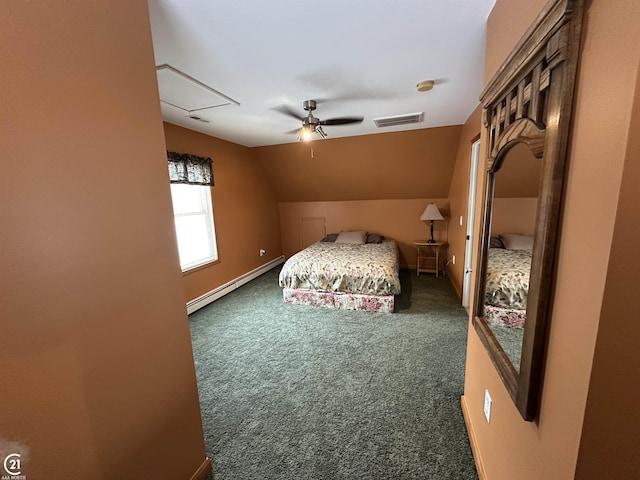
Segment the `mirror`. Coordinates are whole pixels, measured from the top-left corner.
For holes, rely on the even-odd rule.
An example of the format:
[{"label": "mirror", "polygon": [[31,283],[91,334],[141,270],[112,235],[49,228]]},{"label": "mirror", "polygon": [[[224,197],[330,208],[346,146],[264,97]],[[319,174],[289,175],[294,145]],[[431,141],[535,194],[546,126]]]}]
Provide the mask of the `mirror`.
[{"label": "mirror", "polygon": [[526,313],[526,306],[529,287],[533,240],[541,177],[541,160],[535,157],[525,143],[517,143],[505,156],[500,167],[496,166],[493,172],[488,173],[493,176],[493,193],[489,248],[487,254],[487,269],[485,277],[484,318],[494,336],[518,373],[519,372]]},{"label": "mirror", "polygon": [[[534,420],[538,414],[553,283],[556,240],[560,219],[564,173],[583,10],[583,0],[550,0],[482,93],[486,176],[473,308],[473,325],[522,417],[528,421]],[[497,276],[508,277],[509,288],[504,288],[496,279],[496,265],[503,269]],[[492,247],[492,237],[501,237],[504,249]]]}]

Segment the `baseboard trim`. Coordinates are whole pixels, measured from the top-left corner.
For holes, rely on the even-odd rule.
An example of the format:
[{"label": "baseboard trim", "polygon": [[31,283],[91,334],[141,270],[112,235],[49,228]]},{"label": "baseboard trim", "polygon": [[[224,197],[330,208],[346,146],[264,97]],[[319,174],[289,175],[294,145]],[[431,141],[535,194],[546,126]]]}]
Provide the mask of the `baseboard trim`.
[{"label": "baseboard trim", "polygon": [[235,279],[204,294],[186,303],[187,309],[187,313],[190,314],[198,310],[254,279],[273,268],[285,262],[284,254],[281,256],[245,274],[240,276]]},{"label": "baseboard trim", "polygon": [[461,304],[462,302],[462,295],[460,287],[455,283],[452,274],[451,276],[451,271],[449,267],[444,268],[446,269],[447,275],[454,290],[457,296]]},{"label": "baseboard trim", "polygon": [[487,480],[483,464],[474,430],[473,430],[469,415],[465,397],[463,394],[461,397],[461,408],[463,415],[468,434],[476,468],[478,474],[479,480]]},{"label": "baseboard trim", "polygon": [[192,476],[190,480],[206,480],[207,476],[212,470],[212,465],[211,460],[206,456],[205,459],[201,465]]}]

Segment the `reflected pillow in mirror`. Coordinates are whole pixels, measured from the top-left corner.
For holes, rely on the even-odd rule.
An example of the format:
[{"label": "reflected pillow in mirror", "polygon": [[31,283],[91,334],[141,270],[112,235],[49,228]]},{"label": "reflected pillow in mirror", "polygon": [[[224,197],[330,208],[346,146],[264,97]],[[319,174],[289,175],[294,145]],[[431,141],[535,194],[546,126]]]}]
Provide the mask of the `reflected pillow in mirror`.
[{"label": "reflected pillow in mirror", "polygon": [[497,248],[504,249],[505,247],[503,243],[499,237],[491,237],[490,240],[490,248]]},{"label": "reflected pillow in mirror", "polygon": [[529,235],[507,234],[501,234],[500,239],[506,249],[515,250],[532,250],[533,246],[533,236]]},{"label": "reflected pillow in mirror", "polygon": [[367,232],[363,231],[341,231],[335,241],[335,243],[363,244],[365,243]]},{"label": "reflected pillow in mirror", "polygon": [[379,234],[367,234],[365,243],[368,244],[379,244],[383,242],[385,237]]},{"label": "reflected pillow in mirror", "polygon": [[327,235],[321,240],[319,241],[323,242],[335,242],[338,236],[338,233],[332,233]]}]

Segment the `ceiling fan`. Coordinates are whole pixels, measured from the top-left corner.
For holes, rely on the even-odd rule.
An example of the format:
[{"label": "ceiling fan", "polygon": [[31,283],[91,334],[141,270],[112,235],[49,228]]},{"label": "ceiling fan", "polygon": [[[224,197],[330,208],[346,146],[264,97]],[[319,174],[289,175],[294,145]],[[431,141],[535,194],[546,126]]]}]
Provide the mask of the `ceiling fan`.
[{"label": "ceiling fan", "polygon": [[282,106],[275,109],[302,122],[302,127],[286,133],[298,133],[301,141],[309,140],[314,132],[324,139],[327,135],[322,128],[324,126],[335,126],[360,123],[364,120],[362,116],[354,117],[344,117],[321,120],[314,116],[312,112],[316,109],[317,103],[315,100],[307,100],[303,102],[303,109],[309,112],[306,117],[301,116],[288,106]]}]

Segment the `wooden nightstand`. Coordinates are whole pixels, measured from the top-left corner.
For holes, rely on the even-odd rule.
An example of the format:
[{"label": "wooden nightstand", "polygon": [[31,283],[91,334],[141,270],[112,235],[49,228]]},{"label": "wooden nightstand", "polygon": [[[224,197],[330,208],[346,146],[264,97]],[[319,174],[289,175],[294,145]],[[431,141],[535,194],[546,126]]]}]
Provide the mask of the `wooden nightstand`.
[{"label": "wooden nightstand", "polygon": [[416,240],[413,242],[417,249],[416,268],[417,276],[420,273],[435,273],[436,277],[439,277],[440,265],[440,248],[447,244],[440,242],[430,243],[426,240]]}]

